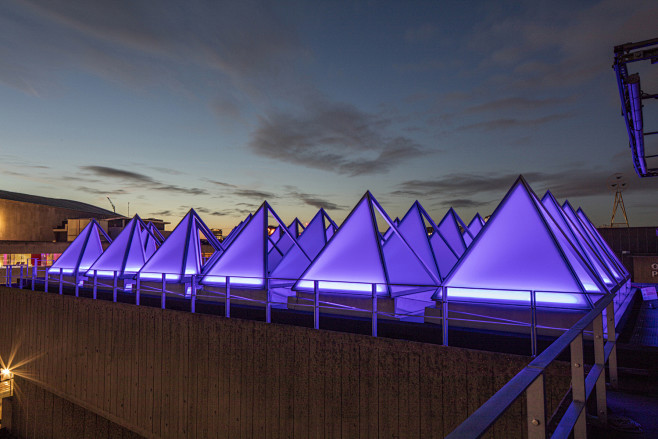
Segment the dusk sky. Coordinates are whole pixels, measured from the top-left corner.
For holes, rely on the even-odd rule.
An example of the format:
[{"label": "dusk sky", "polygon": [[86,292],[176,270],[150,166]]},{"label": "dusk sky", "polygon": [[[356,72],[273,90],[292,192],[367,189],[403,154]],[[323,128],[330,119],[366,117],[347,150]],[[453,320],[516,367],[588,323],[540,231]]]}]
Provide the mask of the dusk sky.
[{"label": "dusk sky", "polygon": [[[177,1],[2,0],[0,12],[0,189],[81,201],[109,209],[108,195],[121,214],[138,213],[143,217],[160,217],[175,224],[193,206],[209,226],[230,229],[266,199],[287,223],[295,217],[307,223],[320,206],[340,223],[368,188],[392,217],[402,216],[417,198],[438,222],[451,205],[466,222],[477,212],[489,216],[520,173],[540,196],[549,188],[561,203],[567,197],[574,206],[582,206],[597,226],[609,221],[614,197],[605,184],[611,173],[624,172],[630,185],[623,197],[632,227],[658,225],[658,178],[639,179],[634,173],[612,64],[614,45],[658,37],[658,2],[654,0],[552,1],[343,1]],[[644,91],[658,93],[658,66],[647,63],[629,68],[640,72]],[[658,130],[657,112],[646,103],[645,130]]]}]

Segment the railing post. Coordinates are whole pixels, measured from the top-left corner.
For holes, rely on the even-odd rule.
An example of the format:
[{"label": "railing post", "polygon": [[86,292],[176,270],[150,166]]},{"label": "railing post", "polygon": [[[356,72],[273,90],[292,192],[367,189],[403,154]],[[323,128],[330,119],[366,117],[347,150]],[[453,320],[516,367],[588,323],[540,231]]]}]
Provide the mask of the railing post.
[{"label": "railing post", "polygon": [[196,294],[196,275],[192,275],[191,280],[191,312],[195,314]]},{"label": "railing post", "polygon": [[225,316],[226,318],[230,318],[230,311],[231,291],[230,280],[230,276],[226,276],[226,280],[225,307]]},{"label": "railing post", "polygon": [[372,336],[377,337],[377,329],[378,325],[377,318],[378,313],[377,306],[377,286],[374,282],[371,286],[372,294]]},{"label": "railing post", "polygon": [[97,299],[97,270],[94,270],[93,287],[93,298],[94,300]]},{"label": "railing post", "polygon": [[531,353],[532,357],[536,357],[538,349],[537,348],[537,323],[536,318],[537,320],[536,309],[536,293],[533,289],[531,292],[530,290],[531,308]]},{"label": "railing post", "polygon": [[45,269],[44,284],[44,292],[46,293],[48,292],[49,280],[49,269],[47,268]]},{"label": "railing post", "polygon": [[12,272],[13,265],[9,265],[8,275],[7,282],[7,287],[11,287],[13,283],[13,279]]},{"label": "railing post", "polygon": [[136,299],[136,305],[140,305],[140,286],[141,281],[140,277],[137,277],[136,282],[136,290],[135,292],[136,296],[135,301]]},{"label": "railing post", "polygon": [[77,297],[79,297],[79,281],[78,270],[76,269],[74,273],[75,295]]},{"label": "railing post", "polygon": [[447,292],[448,292],[446,286],[442,290],[441,298],[442,300],[441,304],[442,308],[442,327],[443,345],[448,346],[449,342],[448,333],[449,325],[448,320],[448,314],[449,312]]},{"label": "railing post", "polygon": [[10,282],[11,270],[11,265],[6,265],[5,268],[5,285],[6,287],[10,287],[11,286]]},{"label": "railing post", "polygon": [[33,292],[35,289],[36,277],[37,271],[37,267],[34,261],[33,262],[32,271],[31,288]]},{"label": "railing post", "polygon": [[608,367],[610,379],[610,383],[613,389],[619,388],[618,387],[617,356],[616,333],[614,311],[614,304],[610,303],[606,309],[607,331],[607,341],[613,343],[613,345],[608,360]]},{"label": "railing post", "polygon": [[24,273],[23,265],[20,265],[19,276],[19,289],[22,289],[23,287],[23,271]]},{"label": "railing post", "polygon": [[528,439],[545,439],[546,437],[545,390],[543,373],[538,375],[536,379],[533,382],[526,390],[526,398]]},{"label": "railing post", "polygon": [[587,435],[586,422],[586,392],[585,383],[583,345],[583,336],[582,332],[570,343],[571,364],[572,386],[572,395],[573,401],[579,405],[582,409],[573,430],[574,435],[574,439],[586,439]]},{"label": "railing post", "polygon": [[314,329],[319,329],[319,317],[320,313],[319,304],[319,281],[315,279],[314,284]]},{"label": "railing post", "polygon": [[162,272],[161,289],[161,309],[166,309],[166,274]]},{"label": "railing post", "polygon": [[598,378],[596,384],[597,411],[597,415],[599,419],[604,425],[607,424],[607,412],[606,389],[605,358],[603,332],[603,318],[601,313],[593,321],[594,344],[595,364],[601,368],[601,373]]},{"label": "railing post", "polygon": [[117,303],[117,295],[118,279],[118,275],[117,270],[114,270],[113,273],[113,302]]},{"label": "railing post", "polygon": [[63,293],[63,271],[60,267],[59,278],[59,294],[62,295]]},{"label": "railing post", "polygon": [[266,279],[265,285],[266,287],[266,323],[271,323],[271,307],[270,296],[269,279]]}]

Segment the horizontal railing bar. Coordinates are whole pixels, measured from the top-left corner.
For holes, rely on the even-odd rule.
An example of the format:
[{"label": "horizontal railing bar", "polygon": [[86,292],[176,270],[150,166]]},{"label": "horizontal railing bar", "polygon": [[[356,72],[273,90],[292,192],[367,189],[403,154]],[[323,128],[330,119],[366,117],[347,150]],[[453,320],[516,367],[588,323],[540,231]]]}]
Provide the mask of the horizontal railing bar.
[{"label": "horizontal railing bar", "polygon": [[615,296],[611,294],[601,299],[592,310],[583,317],[572,327],[563,334],[513,378],[461,424],[446,437],[446,439],[469,438],[480,438],[502,414],[527,388],[539,374],[567,348],[572,341],[588,327],[597,316],[602,314],[603,310],[612,302]]},{"label": "horizontal railing bar", "polygon": [[590,394],[594,389],[597,381],[604,369],[604,366],[596,364],[592,366],[592,367],[585,380],[586,392],[586,397],[589,398]]},{"label": "horizontal railing bar", "polygon": [[555,430],[551,438],[560,439],[567,438],[573,429],[580,416],[581,412],[585,409],[585,403],[578,401],[573,401],[569,406],[566,411]]}]

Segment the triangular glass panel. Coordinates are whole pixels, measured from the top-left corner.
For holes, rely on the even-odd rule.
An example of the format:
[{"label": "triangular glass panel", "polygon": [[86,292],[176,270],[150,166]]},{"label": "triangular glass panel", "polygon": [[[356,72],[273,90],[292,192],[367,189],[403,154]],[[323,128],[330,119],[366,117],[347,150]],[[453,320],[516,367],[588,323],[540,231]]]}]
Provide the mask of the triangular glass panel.
[{"label": "triangular glass panel", "polygon": [[100,236],[104,236],[109,243],[113,242],[94,218],[91,221],[74,240],[50,268],[48,272],[52,274],[61,273],[65,275],[70,275],[78,273],[84,273],[103,252]]},{"label": "triangular glass panel", "polygon": [[[146,227],[141,220],[138,215],[135,215],[100,257],[94,263],[89,269],[86,274],[88,276],[93,276],[95,270],[98,277],[113,277],[116,271],[118,278],[127,275],[131,277],[142,268],[147,258],[146,258],[143,240],[143,236],[150,236]],[[150,240],[154,241],[153,236]]]},{"label": "triangular glass panel", "polygon": [[[537,291],[561,293],[580,293],[584,292],[579,281],[574,275],[564,254],[559,249],[555,238],[543,219],[524,180],[520,177],[493,214],[487,225],[445,281],[444,286],[448,287],[448,297],[461,295],[467,297],[475,291],[475,296],[487,299],[498,294],[491,290]],[[582,294],[561,295],[560,299],[567,299],[586,304]],[[538,302],[558,299],[552,296],[543,296]]]},{"label": "triangular glass panel", "polygon": [[459,227],[460,220],[457,219],[457,215],[451,207],[444,217],[438,225],[438,229],[455,254],[460,258],[466,249],[466,245]]}]

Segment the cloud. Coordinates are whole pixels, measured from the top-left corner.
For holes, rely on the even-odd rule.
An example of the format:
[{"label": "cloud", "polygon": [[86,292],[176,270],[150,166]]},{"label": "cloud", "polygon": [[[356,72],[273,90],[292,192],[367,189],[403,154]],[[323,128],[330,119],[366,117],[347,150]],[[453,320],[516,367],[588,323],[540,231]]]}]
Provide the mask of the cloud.
[{"label": "cloud", "polygon": [[213,184],[224,187],[229,188],[235,188],[238,186],[229,183],[213,180],[209,179],[205,179],[205,181],[207,181]]},{"label": "cloud", "polygon": [[302,57],[305,51],[287,17],[265,0],[249,0],[240,2],[189,0],[184,5],[175,0],[162,0],[156,8],[147,0],[113,2],[109,1],[59,0],[48,1],[28,0],[24,2],[3,2],[0,6],[0,29],[4,30],[4,46],[0,53],[0,81],[32,95],[39,95],[41,89],[52,85],[53,79],[42,72],[60,68],[81,68],[106,79],[140,87],[165,84],[176,89],[195,89],[197,81],[190,77],[190,64],[217,74],[214,82],[244,90],[254,89],[253,78],[268,79],[286,71],[282,68]]},{"label": "cloud", "polygon": [[464,112],[466,114],[473,114],[483,112],[495,112],[509,110],[520,110],[525,111],[557,105],[572,101],[574,98],[561,98],[557,97],[545,98],[506,97],[484,102],[467,108]]},{"label": "cloud", "polygon": [[259,200],[271,199],[278,198],[275,194],[268,192],[249,189],[235,189],[232,193],[237,196],[243,198],[253,198]]},{"label": "cloud", "polygon": [[385,136],[385,132],[391,129],[393,121],[382,117],[366,113],[349,104],[322,102],[306,103],[304,110],[296,114],[276,110],[265,116],[260,118],[258,127],[252,134],[249,146],[255,153],[272,159],[303,166],[353,176],[368,174],[384,173],[404,161],[423,155],[424,151],[414,140],[403,136]]},{"label": "cloud", "polygon": [[479,130],[488,131],[524,127],[535,127],[547,124],[556,121],[566,119],[572,116],[570,113],[564,113],[562,114],[554,114],[533,119],[509,118],[501,118],[469,124],[458,128],[460,130]]},{"label": "cloud", "polygon": [[170,210],[161,210],[163,211],[151,212],[149,215],[166,217],[174,215],[174,213]]},{"label": "cloud", "polygon": [[121,195],[129,193],[126,190],[122,189],[113,189],[115,190],[109,189],[101,190],[83,186],[78,187],[79,192],[80,191],[85,192],[96,195]]},{"label": "cloud", "polygon": [[405,41],[410,43],[414,43],[423,42],[432,39],[436,35],[438,30],[436,26],[430,23],[426,23],[417,27],[409,29],[405,32],[404,37]]},{"label": "cloud", "polygon": [[214,216],[224,216],[229,215],[225,212],[213,211],[209,209],[202,207],[198,207],[194,209],[196,210],[196,211],[207,215]]},{"label": "cloud", "polygon": [[185,194],[190,195],[203,195],[207,194],[207,190],[200,188],[188,188],[175,185],[167,184],[158,181],[147,175],[115,168],[102,166],[82,166],[79,168],[100,177],[110,178],[122,181],[128,184],[137,184],[140,189],[146,189],[151,190]]},{"label": "cloud", "polygon": [[344,210],[348,207],[340,205],[324,199],[317,195],[305,193],[300,192],[289,187],[290,191],[289,196],[297,200],[300,200],[306,204],[318,209],[322,208],[326,210]]}]

